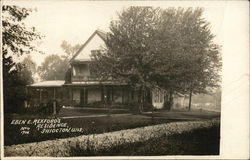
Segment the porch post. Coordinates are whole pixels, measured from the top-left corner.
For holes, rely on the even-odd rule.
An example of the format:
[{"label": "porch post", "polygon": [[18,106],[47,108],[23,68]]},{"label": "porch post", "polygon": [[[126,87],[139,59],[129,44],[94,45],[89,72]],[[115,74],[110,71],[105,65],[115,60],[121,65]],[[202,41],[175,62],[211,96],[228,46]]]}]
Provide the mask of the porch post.
[{"label": "porch post", "polygon": [[113,104],[114,98],[114,90],[112,85],[111,88],[111,100]]},{"label": "porch post", "polygon": [[88,102],[88,94],[87,96],[88,92],[86,87],[84,87],[84,92],[83,90],[84,94],[83,99],[83,103],[85,106]]},{"label": "porch post", "polygon": [[104,101],[104,88],[105,87],[101,86],[101,98],[102,104]]},{"label": "porch post", "polygon": [[70,104],[72,108],[73,106],[73,91],[71,87],[70,89]]},{"label": "porch post", "polygon": [[122,87],[122,103],[123,105],[125,100],[124,99],[124,87]]}]

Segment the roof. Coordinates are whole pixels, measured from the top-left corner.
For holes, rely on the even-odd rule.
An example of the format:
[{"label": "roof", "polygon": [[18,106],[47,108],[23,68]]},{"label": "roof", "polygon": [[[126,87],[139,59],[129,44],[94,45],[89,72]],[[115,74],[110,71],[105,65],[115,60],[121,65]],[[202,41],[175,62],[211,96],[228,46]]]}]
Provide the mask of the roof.
[{"label": "roof", "polygon": [[77,54],[74,54],[70,61],[71,63],[75,58],[76,57],[80,54],[80,53],[90,41],[95,35],[97,35],[102,39],[105,41],[107,38],[107,33],[98,29],[98,30],[95,31],[89,38],[80,48],[76,53]]},{"label": "roof", "polygon": [[36,83],[29,85],[29,87],[62,87],[62,85],[66,82],[63,80],[54,80],[52,81],[44,81]]},{"label": "roof", "polygon": [[107,33],[99,29],[95,31],[97,32],[96,33],[105,41],[107,38]]},{"label": "roof", "polygon": [[82,85],[86,86],[97,85],[128,85],[127,83],[115,81],[84,81],[80,82],[73,82],[68,84],[64,84],[64,86],[77,86],[81,85],[82,87]]}]

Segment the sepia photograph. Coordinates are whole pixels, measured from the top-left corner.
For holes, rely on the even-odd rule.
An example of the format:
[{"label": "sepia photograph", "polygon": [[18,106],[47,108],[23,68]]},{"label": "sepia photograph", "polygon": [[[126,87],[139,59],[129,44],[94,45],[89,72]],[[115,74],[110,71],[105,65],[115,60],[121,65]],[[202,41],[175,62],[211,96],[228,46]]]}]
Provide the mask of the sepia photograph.
[{"label": "sepia photograph", "polygon": [[2,13],[2,112],[2,157],[86,157],[119,156],[134,157],[141,156],[145,157],[160,156],[221,156],[222,141],[221,114],[223,109],[222,96],[229,97],[221,88],[227,89],[232,84],[223,86],[223,73],[225,49],[228,45],[225,39],[225,31],[231,31],[227,21],[224,22],[227,3],[223,1],[215,3],[210,2],[202,3],[174,1],[66,1],[35,1],[29,0],[17,1],[3,0],[1,5]]}]

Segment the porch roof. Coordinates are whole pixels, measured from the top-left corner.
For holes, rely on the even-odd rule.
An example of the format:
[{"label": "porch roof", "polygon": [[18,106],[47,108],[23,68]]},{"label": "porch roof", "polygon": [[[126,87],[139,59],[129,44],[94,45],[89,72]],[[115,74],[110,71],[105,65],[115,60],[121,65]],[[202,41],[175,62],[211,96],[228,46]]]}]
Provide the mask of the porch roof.
[{"label": "porch roof", "polygon": [[99,85],[127,85],[127,83],[122,82],[106,81],[80,81],[82,82],[77,82],[67,83],[63,85],[66,86],[79,86],[84,85],[84,86]]},{"label": "porch roof", "polygon": [[36,83],[29,85],[27,86],[32,87],[62,87],[62,85],[66,82],[63,80],[55,80],[51,81],[44,81]]}]

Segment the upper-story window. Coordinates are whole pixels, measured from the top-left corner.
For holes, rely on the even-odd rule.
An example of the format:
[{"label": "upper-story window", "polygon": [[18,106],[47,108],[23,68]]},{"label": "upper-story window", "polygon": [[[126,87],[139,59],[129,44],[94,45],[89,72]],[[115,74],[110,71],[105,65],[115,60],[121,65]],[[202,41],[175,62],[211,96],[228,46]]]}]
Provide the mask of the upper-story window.
[{"label": "upper-story window", "polygon": [[88,64],[77,64],[79,65],[74,65],[73,68],[73,76],[89,76],[90,74],[89,68]]}]

